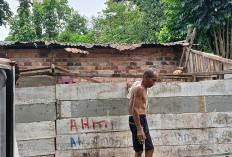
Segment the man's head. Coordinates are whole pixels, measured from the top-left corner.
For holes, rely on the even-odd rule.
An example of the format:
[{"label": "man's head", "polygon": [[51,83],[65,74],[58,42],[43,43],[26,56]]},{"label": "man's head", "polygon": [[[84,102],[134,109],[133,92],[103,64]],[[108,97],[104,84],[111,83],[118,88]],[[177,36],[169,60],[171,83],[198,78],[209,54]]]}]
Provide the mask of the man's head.
[{"label": "man's head", "polygon": [[143,84],[148,88],[152,87],[155,83],[158,77],[157,71],[156,73],[153,69],[148,69],[144,71],[143,76]]}]

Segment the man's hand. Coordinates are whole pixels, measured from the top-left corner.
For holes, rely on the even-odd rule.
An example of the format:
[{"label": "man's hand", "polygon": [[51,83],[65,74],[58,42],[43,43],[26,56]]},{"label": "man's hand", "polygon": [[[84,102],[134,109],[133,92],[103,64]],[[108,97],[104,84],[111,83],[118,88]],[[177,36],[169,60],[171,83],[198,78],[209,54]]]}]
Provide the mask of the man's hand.
[{"label": "man's hand", "polygon": [[146,139],[146,136],[144,132],[142,127],[138,129],[137,132],[137,137],[140,144],[144,144]]}]

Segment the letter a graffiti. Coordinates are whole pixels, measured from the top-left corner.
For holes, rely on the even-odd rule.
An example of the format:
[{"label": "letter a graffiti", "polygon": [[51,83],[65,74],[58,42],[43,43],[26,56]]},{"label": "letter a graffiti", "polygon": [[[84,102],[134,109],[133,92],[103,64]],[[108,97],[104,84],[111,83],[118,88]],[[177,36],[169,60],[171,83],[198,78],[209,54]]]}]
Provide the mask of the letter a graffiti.
[{"label": "letter a graffiti", "polygon": [[73,145],[76,146],[76,142],[75,141],[71,136],[70,140],[71,144],[71,148],[73,148]]},{"label": "letter a graffiti", "polygon": [[76,126],[76,121],[71,119],[70,122],[70,128],[72,132],[73,127],[75,127],[77,133],[78,133],[77,124]]}]

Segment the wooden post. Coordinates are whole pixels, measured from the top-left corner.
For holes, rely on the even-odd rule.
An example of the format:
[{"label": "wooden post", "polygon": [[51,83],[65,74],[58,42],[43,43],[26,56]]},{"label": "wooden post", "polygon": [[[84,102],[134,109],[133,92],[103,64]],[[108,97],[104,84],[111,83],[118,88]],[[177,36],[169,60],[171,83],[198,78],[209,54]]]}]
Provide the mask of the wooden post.
[{"label": "wooden post", "polygon": [[[182,62],[184,55],[186,51],[186,47],[184,46],[183,50],[179,64],[179,67],[181,67]],[[185,43],[188,43],[190,34],[191,32],[191,28],[188,28],[188,32],[186,38]]]},{"label": "wooden post", "polygon": [[192,37],[190,43],[189,47],[187,49],[186,55],[186,59],[184,67],[183,71],[184,70],[185,70],[186,67],[188,62],[189,58],[190,51],[192,47],[196,33],[196,26],[193,31]]}]

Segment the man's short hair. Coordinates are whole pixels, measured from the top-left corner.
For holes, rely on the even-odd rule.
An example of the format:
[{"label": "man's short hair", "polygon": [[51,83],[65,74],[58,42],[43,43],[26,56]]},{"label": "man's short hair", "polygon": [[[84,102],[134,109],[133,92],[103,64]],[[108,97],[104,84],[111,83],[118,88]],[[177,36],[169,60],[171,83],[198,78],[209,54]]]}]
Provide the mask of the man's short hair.
[{"label": "man's short hair", "polygon": [[145,70],[143,74],[143,79],[146,75],[149,79],[150,78],[154,77],[154,72],[156,71],[152,69],[148,69],[146,70]]}]

